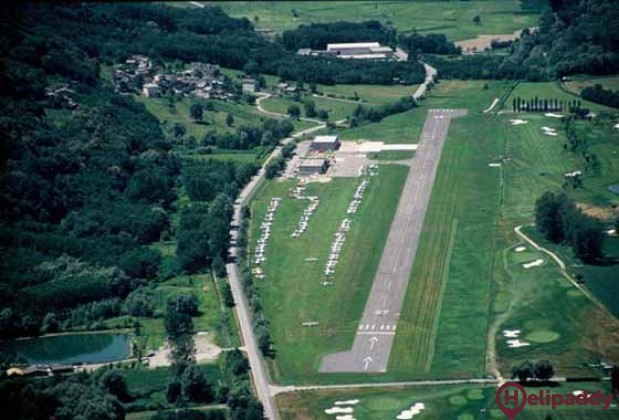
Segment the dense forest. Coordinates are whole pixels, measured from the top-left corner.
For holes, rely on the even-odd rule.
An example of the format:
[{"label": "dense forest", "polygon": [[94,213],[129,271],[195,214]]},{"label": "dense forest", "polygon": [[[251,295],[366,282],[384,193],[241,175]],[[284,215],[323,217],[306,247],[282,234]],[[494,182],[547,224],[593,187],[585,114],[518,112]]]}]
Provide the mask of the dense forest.
[{"label": "dense forest", "polygon": [[[53,49],[52,59],[46,60],[45,71],[50,72],[63,69],[92,84],[96,78],[94,74],[95,56],[99,62],[109,64],[117,63],[133,54],[146,54],[157,63],[177,60],[186,63],[194,61],[207,62],[252,73],[257,72],[272,74],[291,80],[328,84],[351,83],[392,84],[395,77],[412,84],[423,81],[423,67],[417,63],[375,62],[357,62],[321,57],[298,57],[294,51],[288,51],[281,41],[272,42],[257,34],[248,20],[230,18],[217,7],[187,9],[171,7],[159,4],[119,4],[47,5],[24,7],[15,10],[11,20],[21,22],[24,27],[37,27],[39,35],[32,38],[20,48],[20,53],[30,56]],[[396,36],[386,29],[373,29],[374,23],[352,25],[354,27],[367,25],[369,33],[385,33],[384,37]],[[67,39],[71,44],[71,48],[60,48],[64,43],[49,43],[54,39]],[[347,37],[343,30],[337,35]],[[304,42],[317,43],[313,38]],[[351,29],[351,35],[356,33],[357,29]]]},{"label": "dense forest", "polygon": [[589,263],[600,262],[603,258],[604,241],[606,236],[603,230],[603,224],[597,219],[585,214],[564,194],[555,194],[547,191],[536,201],[535,227],[548,241],[569,245],[573,250],[574,254],[584,262]]},{"label": "dense forest", "polygon": [[301,48],[310,48],[316,50],[325,50],[328,43],[378,42],[382,45],[388,45],[395,48],[396,38],[396,33],[394,29],[385,27],[379,21],[369,21],[357,23],[340,21],[332,23],[323,23],[307,25],[301,25],[297,29],[285,31],[282,36],[282,42],[285,48],[292,51],[296,51]]},{"label": "dense forest", "polygon": [[444,55],[455,55],[460,54],[461,48],[457,46],[452,42],[447,40],[446,36],[442,34],[434,34],[422,35],[414,32],[413,34],[400,36],[399,41],[400,46],[406,50],[410,54],[417,55],[415,54],[422,53]]},{"label": "dense forest", "polygon": [[440,76],[444,78],[479,79],[489,78],[500,79],[505,78],[535,81],[552,79],[566,75],[582,73],[591,74],[612,74],[619,71],[619,35],[615,28],[619,27],[619,10],[614,2],[602,0],[551,0],[549,9],[545,10],[540,19],[538,31],[524,30],[520,40],[513,42],[509,56],[486,55],[466,56],[456,59],[439,58],[435,57],[428,60],[438,68]]},{"label": "dense forest", "polygon": [[615,108],[619,108],[619,92],[614,92],[610,89],[604,89],[602,85],[596,84],[597,85],[586,87],[581,91],[581,95],[584,99],[611,107]]},{"label": "dense forest", "polygon": [[[2,23],[0,83],[2,173],[0,178],[1,256],[0,336],[7,337],[66,330],[81,326],[94,328],[101,319],[141,313],[139,307],[149,296],[142,291],[151,284],[180,273],[214,269],[221,273],[228,245],[228,228],[232,204],[238,191],[258,169],[255,164],[226,163],[209,160],[184,161],[173,151],[174,135],[163,132],[156,118],[129,96],[119,95],[99,74],[101,65],[123,59],[128,55],[162,47],[145,44],[160,28],[197,37],[207,37],[224,32],[253,33],[247,21],[230,19],[218,9],[189,12],[161,6],[126,4],[63,6],[30,4],[14,8]],[[293,130],[290,123],[267,120],[258,126],[241,126],[236,134],[224,135],[214,132],[205,138],[206,144],[230,148],[272,147]],[[161,253],[148,245],[163,239],[178,239],[177,264],[163,266]],[[178,227],[170,222],[177,209],[180,189],[196,204],[181,212]],[[49,93],[63,90],[64,99]],[[194,53],[202,48],[200,44],[189,47]],[[154,54],[162,61],[166,54]]]}]

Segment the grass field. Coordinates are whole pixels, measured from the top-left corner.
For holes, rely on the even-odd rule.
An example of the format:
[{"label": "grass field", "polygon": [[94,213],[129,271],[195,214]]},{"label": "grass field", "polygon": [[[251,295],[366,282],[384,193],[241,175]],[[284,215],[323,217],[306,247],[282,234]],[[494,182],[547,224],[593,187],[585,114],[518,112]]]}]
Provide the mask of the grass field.
[{"label": "grass field", "polygon": [[[276,117],[263,114],[254,106],[244,103],[229,101],[214,100],[209,102],[213,104],[214,111],[204,111],[203,121],[199,123],[194,122],[190,115],[190,108],[193,103],[205,102],[190,98],[183,98],[175,104],[174,108],[169,107],[166,100],[161,98],[148,98],[141,95],[133,95],[137,101],[145,104],[149,112],[156,116],[164,126],[170,126],[175,123],[180,123],[186,126],[188,135],[192,135],[198,139],[211,130],[232,132],[242,125],[259,124],[266,119],[278,119]],[[308,128],[314,125],[303,121],[293,121],[296,131]],[[234,117],[234,124],[229,127],[226,123],[226,119],[229,114]]]},{"label": "grass field", "polygon": [[566,83],[567,87],[576,94],[580,94],[581,91],[586,87],[593,86],[597,84],[601,85],[606,89],[610,89],[615,92],[619,91],[619,75],[601,77],[585,75],[572,75]]},{"label": "grass field", "polygon": [[297,102],[290,98],[277,97],[273,97],[262,101],[262,105],[265,110],[283,114],[287,114],[289,106],[296,105],[301,111],[301,116],[306,117],[303,103],[304,100],[312,100],[315,104],[316,111],[323,109],[328,111],[330,121],[337,121],[346,118],[352,114],[357,105],[353,103],[335,100],[327,98],[305,96],[301,102]]},{"label": "grass field", "polygon": [[412,95],[416,90],[419,85],[409,85],[407,86],[395,85],[317,85],[317,90],[320,94],[327,95],[333,95],[334,97],[347,99],[349,100],[357,98],[367,105],[375,106],[394,102],[403,97]]},{"label": "grass field", "polygon": [[[302,24],[331,22],[343,20],[350,21],[376,20],[393,26],[400,32],[441,33],[456,41],[475,37],[479,34],[497,34],[512,33],[517,30],[537,25],[539,11],[523,11],[518,0],[499,1],[435,2],[431,1],[414,3],[399,1],[352,2],[348,1],[278,2],[219,2],[224,11],[234,17],[248,17],[258,29],[280,32],[296,28]],[[478,14],[481,18],[481,24],[477,25],[471,19]],[[297,17],[292,16],[295,9]]]},{"label": "grass field", "polygon": [[[446,419],[505,419],[505,415],[500,411],[495,399],[496,387],[483,388],[459,385],[461,386],[422,387],[391,387],[355,390],[325,390],[280,394],[276,399],[283,420],[310,419],[333,419],[333,414],[327,415],[324,410],[334,407],[334,402],[355,399],[359,400],[359,404],[347,406],[353,408],[352,416],[358,420],[393,419],[405,409],[409,409],[413,404],[421,402],[426,408],[419,414],[419,418]],[[571,417],[599,419],[614,419],[619,414],[619,410],[615,407],[606,411],[593,407],[562,407],[552,410],[547,406],[526,406],[518,416],[518,419],[539,419]],[[551,394],[568,394],[578,390],[610,392],[607,383],[566,383],[551,389]],[[527,387],[527,393],[538,393],[540,388]]]},{"label": "grass field", "polygon": [[368,154],[368,157],[379,160],[390,160],[394,161],[407,159],[411,159],[414,155],[415,151],[401,151],[395,150],[397,151],[392,151],[386,150],[388,151],[382,151],[375,153]]},{"label": "grass field", "polygon": [[[505,128],[505,155],[511,159],[503,165],[503,185],[500,232],[497,251],[501,253],[494,275],[493,311],[497,317],[497,328],[519,329],[523,331],[523,340],[531,342],[529,347],[507,348],[501,333],[496,334],[499,369],[508,372],[512,365],[526,359],[549,358],[560,374],[583,374],[582,365],[600,360],[619,360],[619,353],[614,345],[619,337],[619,323],[593,304],[561,275],[556,265],[545,255],[529,250],[523,253],[513,253],[513,247],[519,243],[512,230],[515,225],[533,223],[535,200],[545,191],[561,191],[565,171],[583,170],[584,160],[562,148],[565,140],[558,121],[539,114],[518,114],[529,123],[516,126],[509,125],[507,116],[502,117]],[[597,213],[609,212],[618,204],[618,197],[607,190],[607,185],[616,180],[617,156],[613,151],[616,138],[608,121],[577,122],[578,133],[588,139],[589,148],[602,158],[599,174],[583,171],[583,188],[567,192],[578,202],[594,205]],[[617,289],[608,279],[616,272],[616,265],[592,266],[576,261],[569,250],[561,247],[554,247],[568,265],[568,271],[585,273],[588,286],[610,310],[616,311]],[[542,136],[540,126],[557,126],[559,137]],[[525,270],[520,264],[540,258],[545,261],[542,266]],[[618,255],[615,239],[609,241],[609,254]],[[534,231],[528,232],[539,240]]]},{"label": "grass field", "polygon": [[[323,355],[348,348],[351,344],[380,258],[379,250],[383,247],[408,168],[401,166],[380,166],[379,175],[372,178],[364,199],[357,213],[351,217],[352,225],[341,253],[334,280],[335,286],[323,287],[320,283],[324,280],[323,271],[333,237],[342,220],[347,216],[345,210],[360,180],[356,178],[337,178],[328,183],[308,183],[307,194],[319,196],[321,201],[309,224],[308,230],[299,238],[289,238],[308,202],[289,198],[287,192],[296,182],[269,182],[258,194],[252,206],[252,247],[256,242],[258,228],[270,199],[275,196],[286,197],[275,215],[271,241],[267,246],[266,261],[263,265],[267,278],[257,281],[266,316],[270,321],[277,357],[273,367],[274,380],[282,383],[320,380],[317,370]],[[306,321],[318,321],[320,326],[314,328],[302,328],[301,323]],[[305,258],[317,258],[316,262],[306,262]]]},{"label": "grass field", "polygon": [[488,89],[483,89],[483,83],[472,81],[442,81],[432,90],[431,97],[422,102],[421,107],[409,111],[384,118],[380,123],[366,124],[353,128],[339,131],[338,133],[343,140],[351,140],[362,139],[380,141],[390,144],[401,143],[417,143],[425,121],[428,108],[454,107],[467,108],[470,114],[477,114],[486,109],[495,97],[499,97],[511,83],[500,81],[486,82]]},{"label": "grass field", "polygon": [[[388,369],[407,372],[430,373],[434,375],[481,376],[484,371],[485,337],[488,320],[489,293],[491,288],[495,223],[498,216],[499,174],[496,169],[487,166],[501,153],[501,144],[495,136],[500,136],[502,129],[494,120],[483,116],[472,115],[452,120],[448,137],[441,160],[413,269]],[[484,135],[479,135],[479,125],[485,125]],[[466,328],[462,327],[462,319],[466,319]]]},{"label": "grass field", "polygon": [[[125,377],[127,385],[133,395],[137,396],[137,400],[133,404],[139,407],[148,406],[152,410],[156,407],[170,407],[166,399],[166,390],[172,376],[171,371],[167,368],[148,369],[144,367],[135,369],[126,369],[122,372]],[[203,371],[209,383],[215,386],[222,378],[222,373],[218,364],[204,364],[199,366]],[[144,419],[150,419],[158,412],[154,411],[139,411],[127,413],[126,418],[135,420]],[[195,408],[202,410],[217,409],[225,408],[220,405],[214,404],[211,406],[202,405]],[[190,404],[190,408],[196,404]]]}]

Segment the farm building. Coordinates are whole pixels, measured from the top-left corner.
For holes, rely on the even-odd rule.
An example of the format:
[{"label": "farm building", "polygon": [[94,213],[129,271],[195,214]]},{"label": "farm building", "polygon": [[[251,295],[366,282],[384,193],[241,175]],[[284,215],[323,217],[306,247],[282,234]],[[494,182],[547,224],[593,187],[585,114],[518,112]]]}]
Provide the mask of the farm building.
[{"label": "farm building", "polygon": [[322,158],[314,158],[312,159],[302,159],[300,164],[298,168],[299,169],[298,176],[308,176],[318,174],[324,174],[327,168],[327,163],[326,159]]},{"label": "farm building", "polygon": [[340,145],[339,137],[336,135],[327,135],[323,136],[316,136],[310,145],[310,151],[318,151],[322,152],[329,151],[334,151],[338,149]]},{"label": "farm building", "polygon": [[152,83],[148,83],[143,85],[143,94],[147,97],[156,97],[160,95],[160,89],[158,85]]},{"label": "farm building", "polygon": [[253,93],[257,91],[258,89],[258,84],[256,80],[255,79],[251,79],[247,78],[249,79],[243,79],[242,84],[242,92],[245,93]]},{"label": "farm building", "polygon": [[364,59],[385,59],[391,56],[394,52],[392,48],[386,46],[382,46],[377,42],[369,42],[367,43],[350,43],[328,44],[326,52],[330,54],[334,54],[341,58]]}]

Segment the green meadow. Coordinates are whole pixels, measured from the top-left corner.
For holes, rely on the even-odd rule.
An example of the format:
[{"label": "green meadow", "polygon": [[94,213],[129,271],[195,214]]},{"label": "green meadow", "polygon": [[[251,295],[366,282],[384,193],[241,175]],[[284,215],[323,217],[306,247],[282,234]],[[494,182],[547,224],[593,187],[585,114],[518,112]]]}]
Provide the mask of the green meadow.
[{"label": "green meadow", "polygon": [[[224,11],[234,17],[247,17],[260,30],[278,33],[296,28],[302,24],[321,23],[340,21],[358,21],[377,20],[386,25],[392,26],[402,33],[416,31],[423,34],[430,33],[443,33],[454,41],[473,38],[480,34],[505,34],[536,25],[540,10],[524,10],[519,1],[508,0],[506,1],[469,1],[465,2],[455,1],[427,1],[414,3],[401,1],[364,1],[360,2],[344,1],[323,1],[301,2],[290,1],[266,2],[261,1],[251,2],[224,2],[218,3]],[[475,15],[481,16],[480,24],[475,24],[472,20]]]},{"label": "green meadow", "polygon": [[[336,178],[327,183],[309,183],[305,194],[319,196],[320,204],[310,220],[307,231],[299,238],[290,237],[309,201],[290,198],[288,191],[297,181],[269,181],[257,194],[252,206],[251,246],[253,250],[259,235],[259,227],[271,198],[282,197],[283,201],[275,214],[271,238],[266,247],[266,262],[262,264],[266,278],[256,282],[270,328],[277,356],[271,367],[274,380],[282,383],[324,380],[330,381],[329,375],[317,374],[322,356],[348,348],[352,343],[380,257],[380,252],[386,239],[408,168],[403,166],[389,165],[379,167],[379,174],[371,179],[362,204],[354,215],[346,215],[346,209],[361,179],[355,178]],[[334,235],[344,218],[352,219],[351,229],[347,234],[333,279],[326,278],[323,273]],[[320,323],[314,328],[303,327],[301,323],[314,321]],[[332,281],[334,285],[322,286],[324,281]]]}]

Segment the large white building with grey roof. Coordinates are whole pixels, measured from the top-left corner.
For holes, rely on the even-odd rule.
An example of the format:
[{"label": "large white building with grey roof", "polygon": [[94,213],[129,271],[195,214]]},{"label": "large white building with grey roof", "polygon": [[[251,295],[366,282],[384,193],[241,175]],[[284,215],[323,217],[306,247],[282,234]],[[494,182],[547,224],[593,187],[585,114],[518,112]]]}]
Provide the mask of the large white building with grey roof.
[{"label": "large white building with grey roof", "polygon": [[340,145],[339,137],[336,135],[324,135],[322,136],[316,136],[312,141],[310,145],[310,151],[317,151],[321,152],[330,151],[334,151],[338,149]]}]

